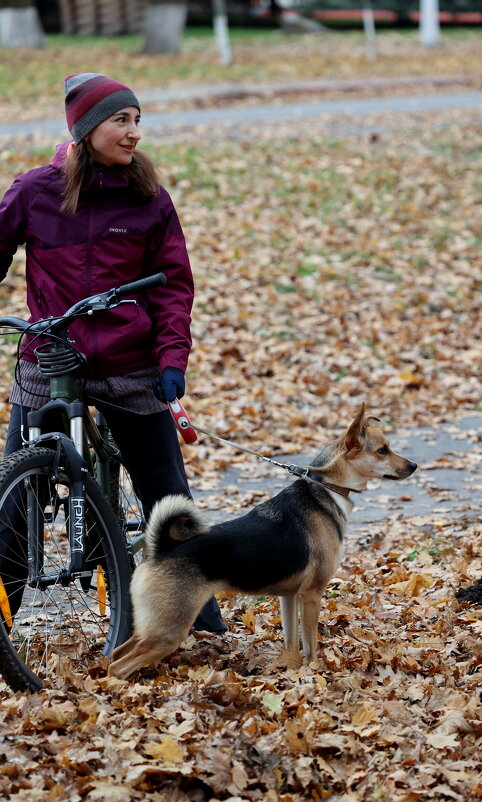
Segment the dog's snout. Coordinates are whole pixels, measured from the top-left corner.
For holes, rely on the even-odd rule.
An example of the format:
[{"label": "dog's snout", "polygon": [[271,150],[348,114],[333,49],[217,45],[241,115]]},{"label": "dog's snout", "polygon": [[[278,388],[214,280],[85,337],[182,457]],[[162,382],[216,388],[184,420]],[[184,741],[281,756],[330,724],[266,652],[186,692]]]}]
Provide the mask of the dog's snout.
[{"label": "dog's snout", "polygon": [[393,473],[388,473],[384,474],[384,478],[389,479],[393,479],[398,480],[407,478],[412,475],[417,468],[417,463],[404,458],[399,462]]}]

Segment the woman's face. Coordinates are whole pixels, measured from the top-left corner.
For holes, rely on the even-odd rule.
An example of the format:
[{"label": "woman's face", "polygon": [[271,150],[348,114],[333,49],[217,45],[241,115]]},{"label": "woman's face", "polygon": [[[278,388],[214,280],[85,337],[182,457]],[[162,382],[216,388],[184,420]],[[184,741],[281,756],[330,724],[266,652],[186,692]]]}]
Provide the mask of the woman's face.
[{"label": "woman's face", "polygon": [[131,106],[122,109],[97,126],[85,139],[89,151],[94,161],[109,166],[116,165],[130,165],[135,148],[141,137],[138,127],[140,119],[140,113],[137,107]]}]

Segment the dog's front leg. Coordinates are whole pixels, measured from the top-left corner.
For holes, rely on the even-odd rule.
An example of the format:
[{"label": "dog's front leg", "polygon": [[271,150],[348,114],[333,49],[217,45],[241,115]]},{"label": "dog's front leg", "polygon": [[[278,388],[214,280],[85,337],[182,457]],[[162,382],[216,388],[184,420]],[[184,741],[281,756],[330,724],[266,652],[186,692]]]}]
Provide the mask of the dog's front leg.
[{"label": "dog's front leg", "polygon": [[296,594],[288,596],[279,596],[285,649],[299,651],[299,637],[298,614],[298,606]]},{"label": "dog's front leg", "polygon": [[303,655],[308,663],[315,658],[317,650],[317,636],[318,622],[321,604],[321,594],[313,592],[302,596],[300,600],[301,629],[302,635]]}]

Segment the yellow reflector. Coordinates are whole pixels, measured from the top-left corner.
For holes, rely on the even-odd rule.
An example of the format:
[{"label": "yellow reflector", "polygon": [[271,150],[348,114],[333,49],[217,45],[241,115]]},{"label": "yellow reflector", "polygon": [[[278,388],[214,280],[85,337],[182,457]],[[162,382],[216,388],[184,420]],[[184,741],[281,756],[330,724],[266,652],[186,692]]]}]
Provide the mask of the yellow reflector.
[{"label": "yellow reflector", "polygon": [[13,623],[9,601],[8,596],[6,592],[2,578],[0,576],[0,608],[7,627],[11,628]]},{"label": "yellow reflector", "polygon": [[101,565],[97,565],[97,593],[99,605],[99,610],[101,615],[104,616],[106,612],[106,604],[107,596],[105,578],[103,569]]}]

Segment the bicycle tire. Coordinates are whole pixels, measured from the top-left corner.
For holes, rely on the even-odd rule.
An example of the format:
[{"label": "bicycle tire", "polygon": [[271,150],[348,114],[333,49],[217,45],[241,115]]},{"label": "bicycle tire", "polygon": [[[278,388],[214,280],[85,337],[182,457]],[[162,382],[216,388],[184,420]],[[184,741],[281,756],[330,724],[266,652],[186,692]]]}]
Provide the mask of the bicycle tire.
[{"label": "bicycle tire", "polygon": [[61,467],[54,476],[55,452],[50,448],[29,447],[6,458],[0,465],[0,528],[4,544],[9,538],[16,551],[2,547],[0,574],[7,594],[12,601],[11,618],[7,622],[4,612],[0,619],[0,672],[13,690],[38,690],[44,686],[59,687],[77,670],[84,672],[103,655],[110,656],[114,648],[124,642],[131,634],[131,608],[129,590],[131,571],[126,544],[115,515],[105,495],[90,474],[85,476],[85,567],[89,572],[89,576],[65,585],[58,581],[44,589],[29,586],[18,579],[19,572],[25,574],[26,516],[26,480],[34,488],[36,502],[43,518],[44,532],[44,574],[57,575],[70,565],[68,506],[65,501],[71,483],[67,472]]}]

